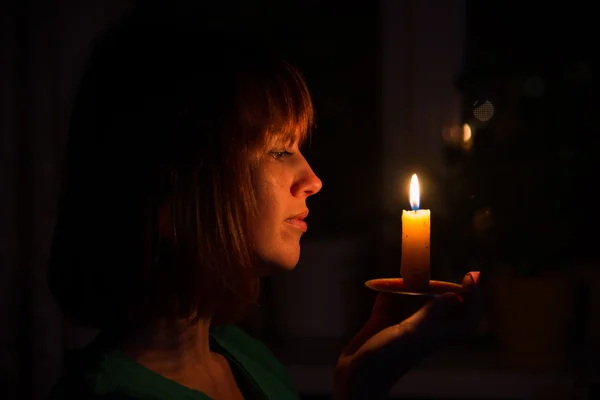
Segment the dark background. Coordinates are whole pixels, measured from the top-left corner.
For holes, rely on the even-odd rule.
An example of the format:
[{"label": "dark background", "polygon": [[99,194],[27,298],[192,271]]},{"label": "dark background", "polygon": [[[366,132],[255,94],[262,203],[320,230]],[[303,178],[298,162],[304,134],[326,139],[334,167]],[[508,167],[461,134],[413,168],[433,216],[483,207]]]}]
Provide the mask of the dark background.
[{"label": "dark background", "polygon": [[[397,386],[393,395],[415,398],[591,399],[598,398],[599,322],[595,311],[598,305],[596,179],[598,151],[596,33],[598,22],[591,6],[576,1],[556,4],[497,1],[438,0],[314,1],[232,1],[217,5],[200,1],[197,6],[225,24],[251,23],[268,30],[304,73],[316,105],[318,127],[305,155],[324,184],[323,190],[308,202],[311,212],[300,265],[290,274],[267,279],[261,304],[245,327],[268,343],[290,371],[305,398],[327,398],[330,394],[332,369],[342,346],[366,318],[374,295],[362,286],[365,279],[399,275],[402,209],[408,209],[408,179],[415,171],[421,180],[422,206],[432,211],[432,272],[434,279],[459,281],[468,270],[483,270],[488,313],[475,337],[446,347],[409,373]],[[0,216],[0,392],[3,399],[41,399],[59,376],[64,350],[85,344],[94,335],[63,319],[47,289],[45,266],[54,224],[62,158],[73,98],[94,37],[130,7],[131,1],[28,0],[1,3],[0,130],[2,137]]]}]

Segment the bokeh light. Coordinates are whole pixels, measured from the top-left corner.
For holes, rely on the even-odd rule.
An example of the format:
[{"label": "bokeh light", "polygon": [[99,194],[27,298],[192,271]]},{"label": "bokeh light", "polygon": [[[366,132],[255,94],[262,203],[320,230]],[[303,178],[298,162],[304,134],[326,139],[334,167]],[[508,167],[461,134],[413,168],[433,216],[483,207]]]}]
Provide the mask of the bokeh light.
[{"label": "bokeh light", "polygon": [[479,121],[484,122],[488,121],[493,117],[494,113],[494,107],[491,101],[487,100],[482,102],[479,101],[474,104],[473,109],[473,114]]}]

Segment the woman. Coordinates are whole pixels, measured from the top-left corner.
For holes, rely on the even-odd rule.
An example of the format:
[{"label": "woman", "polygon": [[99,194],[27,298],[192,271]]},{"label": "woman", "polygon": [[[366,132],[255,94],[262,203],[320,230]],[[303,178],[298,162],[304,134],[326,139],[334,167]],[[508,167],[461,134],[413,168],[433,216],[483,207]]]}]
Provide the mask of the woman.
[{"label": "woman", "polygon": [[[65,186],[50,261],[50,286],[64,312],[79,323],[101,330],[95,342],[67,359],[65,374],[50,394],[51,399],[125,398],[130,399],[297,399],[289,377],[266,347],[233,325],[257,302],[259,278],[277,270],[292,270],[300,257],[299,239],[306,230],[307,198],[320,190],[322,185],[299,150],[313,125],[313,107],[305,83],[297,71],[249,39],[205,32],[163,15],[160,19],[136,12],[114,28],[96,45],[73,112],[68,149]],[[342,354],[335,373],[337,398],[384,396],[398,378],[445,338],[467,328],[475,273],[463,297],[449,295],[404,314],[385,297],[378,298],[371,318]],[[381,372],[391,356],[397,368],[384,368]],[[446,318],[449,311],[459,312],[450,323]]]}]

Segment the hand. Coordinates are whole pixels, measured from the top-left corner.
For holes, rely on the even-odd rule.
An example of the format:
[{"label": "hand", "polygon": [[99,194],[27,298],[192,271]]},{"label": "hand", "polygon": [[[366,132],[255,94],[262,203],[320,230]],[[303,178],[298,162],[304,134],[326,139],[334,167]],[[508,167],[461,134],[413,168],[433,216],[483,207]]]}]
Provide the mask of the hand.
[{"label": "hand", "polygon": [[374,304],[369,320],[344,349],[338,361],[334,376],[334,399],[367,399],[374,400],[386,397],[393,386],[405,373],[429,355],[432,350],[449,339],[459,337],[474,331],[477,326],[482,309],[482,303],[478,288],[480,272],[470,272],[462,279],[463,291],[459,294],[447,293],[433,299],[422,296],[403,296],[387,293],[379,293]]}]

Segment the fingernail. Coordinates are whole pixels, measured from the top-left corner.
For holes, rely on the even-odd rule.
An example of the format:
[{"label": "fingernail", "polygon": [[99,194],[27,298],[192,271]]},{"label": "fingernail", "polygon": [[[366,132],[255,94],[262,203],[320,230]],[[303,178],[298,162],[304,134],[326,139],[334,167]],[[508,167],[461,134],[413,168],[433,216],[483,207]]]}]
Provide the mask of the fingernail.
[{"label": "fingernail", "polygon": [[474,276],[473,277],[472,273],[469,273],[467,274],[468,276],[475,285],[476,282]]},{"label": "fingernail", "polygon": [[479,274],[476,275],[470,272],[467,274],[470,279],[471,279],[474,284],[477,284],[478,282]]}]

